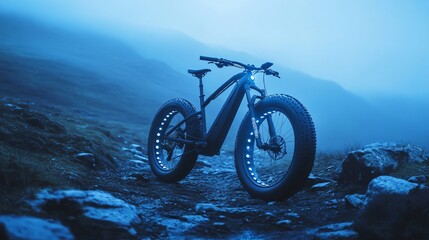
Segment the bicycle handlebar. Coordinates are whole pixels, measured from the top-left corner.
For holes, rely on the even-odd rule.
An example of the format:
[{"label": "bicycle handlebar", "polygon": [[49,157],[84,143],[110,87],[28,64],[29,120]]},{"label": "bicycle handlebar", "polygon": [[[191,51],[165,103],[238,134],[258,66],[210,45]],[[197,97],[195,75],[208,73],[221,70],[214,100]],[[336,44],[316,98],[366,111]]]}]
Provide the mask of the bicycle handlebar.
[{"label": "bicycle handlebar", "polygon": [[202,56],[200,56],[200,60],[207,61],[217,62],[219,59],[217,58]]},{"label": "bicycle handlebar", "polygon": [[[263,71],[268,75],[272,75],[279,78],[279,73],[271,69],[267,68],[263,68],[264,64],[260,67],[255,67],[254,65],[244,64],[240,62],[225,59],[221,58],[217,58],[204,56],[200,56],[200,60],[207,61],[209,61],[209,63],[214,63],[217,67],[221,68],[225,66],[238,66],[247,70],[254,71]],[[273,65],[269,62],[269,66]]]}]

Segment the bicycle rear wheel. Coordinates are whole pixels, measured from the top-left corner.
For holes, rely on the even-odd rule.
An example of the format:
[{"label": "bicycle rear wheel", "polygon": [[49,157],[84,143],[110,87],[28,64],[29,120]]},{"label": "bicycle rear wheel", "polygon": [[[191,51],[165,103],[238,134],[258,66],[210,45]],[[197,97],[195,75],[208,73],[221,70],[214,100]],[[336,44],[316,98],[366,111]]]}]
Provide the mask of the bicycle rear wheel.
[{"label": "bicycle rear wheel", "polygon": [[[184,99],[176,98],[165,103],[156,114],[152,123],[148,140],[148,157],[151,169],[160,180],[168,182],[176,182],[182,179],[188,175],[192,169],[198,157],[198,151],[194,145],[181,143],[177,141],[168,140],[166,134],[170,130],[187,117],[196,112],[195,108],[191,103]],[[172,132],[169,136],[176,139],[191,140],[197,139],[202,135],[201,123],[197,117],[192,117]]]},{"label": "bicycle rear wheel", "polygon": [[298,100],[286,95],[269,96],[255,105],[255,123],[258,130],[258,136],[266,149],[259,149],[256,145],[255,132],[254,132],[249,112],[245,117],[239,129],[236,141],[235,150],[235,159],[236,171],[243,186],[252,196],[267,200],[280,200],[285,199],[293,195],[301,188],[308,176],[312,168],[315,155],[316,144],[315,129],[311,118],[304,106]]}]

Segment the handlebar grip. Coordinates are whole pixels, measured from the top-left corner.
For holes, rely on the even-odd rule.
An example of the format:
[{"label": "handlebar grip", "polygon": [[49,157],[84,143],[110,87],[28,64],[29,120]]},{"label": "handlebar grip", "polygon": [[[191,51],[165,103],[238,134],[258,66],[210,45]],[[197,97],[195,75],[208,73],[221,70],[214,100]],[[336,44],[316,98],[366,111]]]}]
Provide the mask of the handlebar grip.
[{"label": "handlebar grip", "polygon": [[207,61],[216,62],[220,60],[217,58],[202,56],[200,56],[200,60]]}]

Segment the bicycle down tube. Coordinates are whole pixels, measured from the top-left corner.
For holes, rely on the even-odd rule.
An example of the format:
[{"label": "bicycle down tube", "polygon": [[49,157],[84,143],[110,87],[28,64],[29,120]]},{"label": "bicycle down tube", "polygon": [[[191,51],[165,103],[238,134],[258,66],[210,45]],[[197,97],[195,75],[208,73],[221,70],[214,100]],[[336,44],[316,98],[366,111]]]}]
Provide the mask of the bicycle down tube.
[{"label": "bicycle down tube", "polygon": [[[246,91],[253,82],[250,78],[251,73],[250,71],[244,73],[238,81],[218,114],[206,136],[207,145],[201,152],[202,155],[212,156],[219,153],[220,149],[223,144],[242,101]],[[218,96],[218,90],[207,99],[207,103],[208,102]],[[205,105],[201,107],[204,107],[208,104],[203,104]]]}]

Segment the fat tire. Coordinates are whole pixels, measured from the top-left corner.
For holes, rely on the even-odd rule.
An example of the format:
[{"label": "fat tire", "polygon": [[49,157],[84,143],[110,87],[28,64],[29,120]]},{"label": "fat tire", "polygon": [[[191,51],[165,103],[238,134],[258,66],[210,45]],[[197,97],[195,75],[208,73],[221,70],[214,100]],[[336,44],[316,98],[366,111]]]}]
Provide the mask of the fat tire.
[{"label": "fat tire", "polygon": [[[198,152],[193,145],[185,144],[184,151],[186,154],[181,156],[179,161],[173,169],[169,170],[164,170],[158,163],[156,157],[156,135],[162,121],[168,113],[175,111],[182,115],[185,118],[195,113],[197,109],[188,101],[181,98],[176,98],[168,101],[160,108],[153,119],[148,138],[148,158],[151,169],[156,176],[161,180],[165,182],[178,182],[187,176],[193,168],[198,157]],[[185,124],[186,134],[197,138],[201,137],[202,133],[202,127],[200,119],[196,116],[189,119]]]},{"label": "fat tire", "polygon": [[241,183],[251,196],[268,201],[277,200],[283,200],[292,196],[302,188],[313,166],[315,157],[316,147],[316,134],[314,125],[311,117],[306,108],[296,99],[287,95],[280,94],[268,96],[255,105],[255,115],[263,113],[264,109],[273,108],[281,110],[287,117],[292,125],[295,136],[294,154],[290,166],[285,175],[277,184],[267,187],[262,187],[255,183],[250,177],[246,169],[245,158],[246,152],[245,148],[247,136],[252,129],[250,112],[248,112],[244,118],[239,128],[235,145],[235,165],[238,176]]}]

